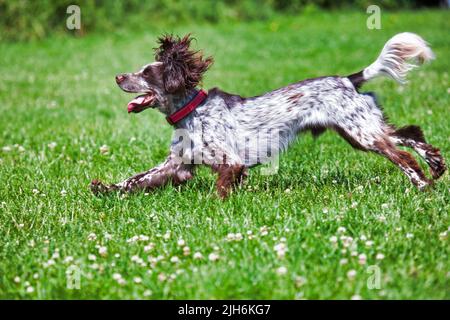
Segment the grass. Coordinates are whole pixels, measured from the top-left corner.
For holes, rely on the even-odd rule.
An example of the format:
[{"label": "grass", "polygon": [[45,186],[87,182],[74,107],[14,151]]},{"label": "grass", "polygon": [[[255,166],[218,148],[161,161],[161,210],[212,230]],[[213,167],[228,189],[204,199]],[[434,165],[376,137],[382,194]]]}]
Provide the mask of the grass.
[{"label": "grass", "polygon": [[[95,198],[88,189],[89,180],[96,178],[109,182],[116,182],[155,165],[165,158],[172,130],[157,111],[146,111],[138,115],[127,116],[126,103],[131,97],[118,89],[114,82],[114,74],[135,69],[151,60],[155,38],[161,31],[193,32],[198,40],[196,45],[215,57],[216,63],[206,76],[204,88],[217,87],[244,95],[254,95],[310,77],[333,74],[345,75],[359,70],[373,61],[388,38],[400,31],[417,32],[432,44],[437,60],[412,73],[409,85],[403,88],[388,79],[375,80],[364,88],[378,93],[387,114],[396,125],[420,124],[429,142],[439,147],[448,159],[450,149],[448,112],[449,100],[449,20],[447,11],[382,13],[382,30],[366,30],[364,14],[336,12],[294,17],[276,17],[269,21],[230,25],[185,25],[172,30],[161,28],[137,32],[124,30],[105,35],[89,35],[83,38],[53,38],[34,43],[1,44],[0,121],[0,298],[53,299],[95,298],[208,299],[233,298],[268,299],[347,299],[356,295],[364,299],[450,299],[449,239],[443,234],[450,228],[448,173],[428,192],[418,192],[398,170],[384,158],[354,150],[336,134],[326,133],[316,141],[304,134],[281,159],[278,175],[264,176],[254,168],[247,182],[225,202],[219,200],[214,191],[214,176],[206,169],[201,169],[197,177],[182,188],[167,187],[149,194]],[[72,264],[81,269],[80,290],[67,289],[66,271]],[[370,266],[376,266],[380,276],[380,289],[371,288],[372,275]],[[278,258],[273,246],[284,242],[288,249],[285,258]],[[242,233],[243,240],[226,241],[228,233]],[[187,257],[177,242],[183,238],[191,252]],[[220,258],[211,262],[207,256],[215,251]],[[99,255],[99,246],[108,248],[106,256]],[[151,242],[155,247],[146,253],[143,248]],[[366,264],[359,263],[361,253],[367,256]],[[110,152],[102,154],[99,149],[106,144]],[[279,267],[286,267],[286,275],[276,273]],[[197,260],[192,257],[198,251],[205,257]],[[143,241],[126,241],[140,235]],[[177,255],[179,263],[169,261]],[[335,245],[329,239],[339,237]]]}]

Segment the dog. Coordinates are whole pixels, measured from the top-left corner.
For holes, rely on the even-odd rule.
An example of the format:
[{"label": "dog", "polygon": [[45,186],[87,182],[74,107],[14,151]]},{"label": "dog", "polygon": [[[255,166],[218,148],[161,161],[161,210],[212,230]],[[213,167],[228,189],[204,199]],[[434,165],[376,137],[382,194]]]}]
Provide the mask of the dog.
[{"label": "dog", "polygon": [[[168,122],[181,132],[172,141],[168,157],[162,164],[115,184],[107,185],[97,180],[91,181],[91,190],[98,195],[114,191],[129,192],[140,190],[149,191],[167,184],[179,185],[193,178],[196,166],[202,164],[211,167],[218,175],[216,185],[219,196],[225,199],[237,184],[242,182],[250,167],[270,161],[274,155],[286,149],[299,133],[310,130],[316,137],[328,129],[334,130],[356,149],[373,152],[385,157],[397,166],[416,187],[424,189],[445,173],[446,166],[439,150],[427,142],[420,127],[414,125],[398,128],[388,123],[376,101],[374,94],[360,92],[361,85],[372,79],[384,75],[402,83],[406,82],[407,71],[435,57],[425,40],[418,35],[405,32],[396,35],[387,41],[376,61],[359,72],[346,76],[328,76],[304,80],[258,96],[246,98],[214,88],[207,92],[199,88],[204,74],[213,63],[213,57],[204,57],[203,52],[191,48],[192,38],[190,34],[183,37],[164,35],[158,38],[159,47],[155,49],[155,62],[146,65],[136,72],[116,75],[116,82],[123,91],[141,94],[128,104],[128,113],[138,113],[148,108],[155,108],[167,116]],[[432,179],[427,178],[415,158],[408,152],[398,149],[398,145],[412,148],[423,158],[430,168]],[[266,146],[272,146],[267,153]]]}]

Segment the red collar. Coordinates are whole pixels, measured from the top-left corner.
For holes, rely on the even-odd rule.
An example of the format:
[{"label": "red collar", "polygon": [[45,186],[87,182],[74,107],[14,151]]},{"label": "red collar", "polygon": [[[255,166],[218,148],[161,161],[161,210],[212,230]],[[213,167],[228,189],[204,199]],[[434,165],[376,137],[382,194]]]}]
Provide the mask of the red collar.
[{"label": "red collar", "polygon": [[166,117],[166,121],[167,120],[169,124],[173,125],[177,123],[183,119],[187,116],[199,106],[207,97],[207,92],[202,89],[201,89],[192,100],[185,105],[181,108],[172,114]]}]

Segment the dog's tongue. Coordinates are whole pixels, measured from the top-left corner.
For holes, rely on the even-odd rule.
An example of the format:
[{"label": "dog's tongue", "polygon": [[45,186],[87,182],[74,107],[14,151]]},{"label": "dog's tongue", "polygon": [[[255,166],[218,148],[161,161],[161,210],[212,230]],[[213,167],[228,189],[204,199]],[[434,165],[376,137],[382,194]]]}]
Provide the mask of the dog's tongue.
[{"label": "dog's tongue", "polygon": [[144,110],[144,108],[148,106],[152,101],[152,95],[150,94],[145,94],[137,97],[130,101],[127,106],[128,112],[129,113],[133,112],[136,113]]}]

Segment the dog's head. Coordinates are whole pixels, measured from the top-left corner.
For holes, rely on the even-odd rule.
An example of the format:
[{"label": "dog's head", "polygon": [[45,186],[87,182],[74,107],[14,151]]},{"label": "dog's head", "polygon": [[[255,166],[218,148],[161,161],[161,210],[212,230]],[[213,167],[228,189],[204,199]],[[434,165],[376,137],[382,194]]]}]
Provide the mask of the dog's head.
[{"label": "dog's head", "polygon": [[127,92],[142,93],[137,97],[128,103],[128,112],[138,113],[150,107],[157,107],[164,113],[170,113],[172,108],[171,104],[174,98],[181,98],[187,94],[201,82],[203,75],[212,63],[213,61],[212,57],[203,58],[202,52],[190,49],[192,39],[189,34],[182,38],[169,35],[162,36],[158,39],[159,47],[155,49],[155,62],[146,65],[136,72],[120,74],[116,76],[116,81],[120,88]]}]

